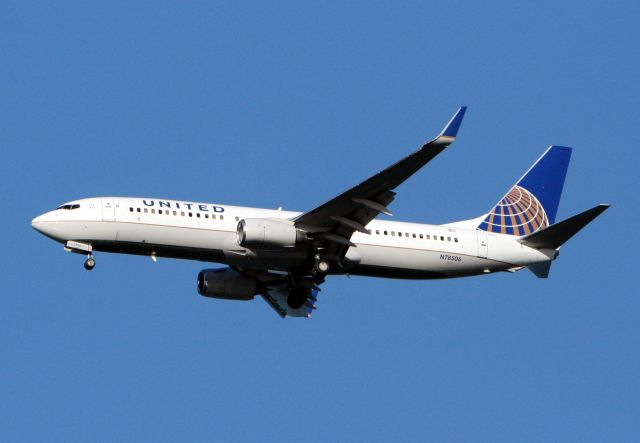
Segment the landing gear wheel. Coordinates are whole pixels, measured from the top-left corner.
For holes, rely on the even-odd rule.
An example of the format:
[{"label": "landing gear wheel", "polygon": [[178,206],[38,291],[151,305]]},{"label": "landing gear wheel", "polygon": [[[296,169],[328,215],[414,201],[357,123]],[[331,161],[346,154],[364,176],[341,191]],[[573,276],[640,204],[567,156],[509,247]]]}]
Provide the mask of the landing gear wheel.
[{"label": "landing gear wheel", "polygon": [[96,263],[95,262],[94,258],[91,256],[89,256],[84,263],[84,268],[89,271],[93,269],[94,268]]},{"label": "landing gear wheel", "polygon": [[292,309],[299,309],[303,305],[306,300],[306,297],[304,297],[296,296],[292,294],[287,298],[287,302],[288,306]]},{"label": "landing gear wheel", "polygon": [[317,284],[324,282],[325,276],[328,272],[330,268],[330,264],[327,260],[316,257],[316,259],[312,271],[313,280]]},{"label": "landing gear wheel", "polygon": [[322,259],[318,259],[315,263],[315,269],[319,272],[323,274],[329,273],[328,272],[330,268],[330,263],[326,260]]},{"label": "landing gear wheel", "polygon": [[303,306],[310,292],[310,291],[304,288],[294,287],[291,291],[290,295],[288,296],[287,301],[288,306],[292,309],[298,309]]}]

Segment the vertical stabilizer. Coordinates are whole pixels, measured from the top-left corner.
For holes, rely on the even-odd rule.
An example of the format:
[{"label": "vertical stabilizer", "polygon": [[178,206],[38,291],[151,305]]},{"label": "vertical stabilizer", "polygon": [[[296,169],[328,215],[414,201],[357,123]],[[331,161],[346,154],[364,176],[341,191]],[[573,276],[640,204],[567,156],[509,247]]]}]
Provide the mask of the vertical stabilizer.
[{"label": "vertical stabilizer", "polygon": [[554,223],[556,216],[572,150],[570,147],[550,146],[547,150],[496,205],[479,225],[477,229],[492,232],[520,236],[531,234]]}]

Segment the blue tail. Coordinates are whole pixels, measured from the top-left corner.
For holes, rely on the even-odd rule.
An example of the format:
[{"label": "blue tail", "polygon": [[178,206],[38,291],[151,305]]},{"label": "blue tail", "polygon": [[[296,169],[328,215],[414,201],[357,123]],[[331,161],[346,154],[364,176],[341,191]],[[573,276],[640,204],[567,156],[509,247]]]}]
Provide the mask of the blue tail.
[{"label": "blue tail", "polygon": [[570,158],[572,149],[568,147],[556,146],[551,146],[497,204],[479,225],[478,229],[491,232],[521,236],[533,233],[554,223],[556,216]]}]

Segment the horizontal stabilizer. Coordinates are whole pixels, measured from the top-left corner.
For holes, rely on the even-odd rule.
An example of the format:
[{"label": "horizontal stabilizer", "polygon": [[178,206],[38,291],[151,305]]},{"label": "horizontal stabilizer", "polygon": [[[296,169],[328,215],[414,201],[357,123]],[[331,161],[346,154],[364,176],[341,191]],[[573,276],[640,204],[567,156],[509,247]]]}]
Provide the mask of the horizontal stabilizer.
[{"label": "horizontal stabilizer", "polygon": [[559,247],[567,241],[594,219],[607,209],[611,205],[605,204],[601,204],[597,206],[560,222],[518,239],[519,242],[527,246],[540,249],[555,249]]}]

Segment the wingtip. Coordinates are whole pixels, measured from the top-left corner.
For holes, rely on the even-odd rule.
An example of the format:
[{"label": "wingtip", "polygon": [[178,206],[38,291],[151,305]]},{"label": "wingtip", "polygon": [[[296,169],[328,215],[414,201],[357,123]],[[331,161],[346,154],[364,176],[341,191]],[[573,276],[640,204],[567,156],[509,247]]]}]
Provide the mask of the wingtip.
[{"label": "wingtip", "polygon": [[467,106],[461,106],[450,120],[442,131],[439,136],[442,137],[448,137],[455,138],[458,132],[467,109]]}]

